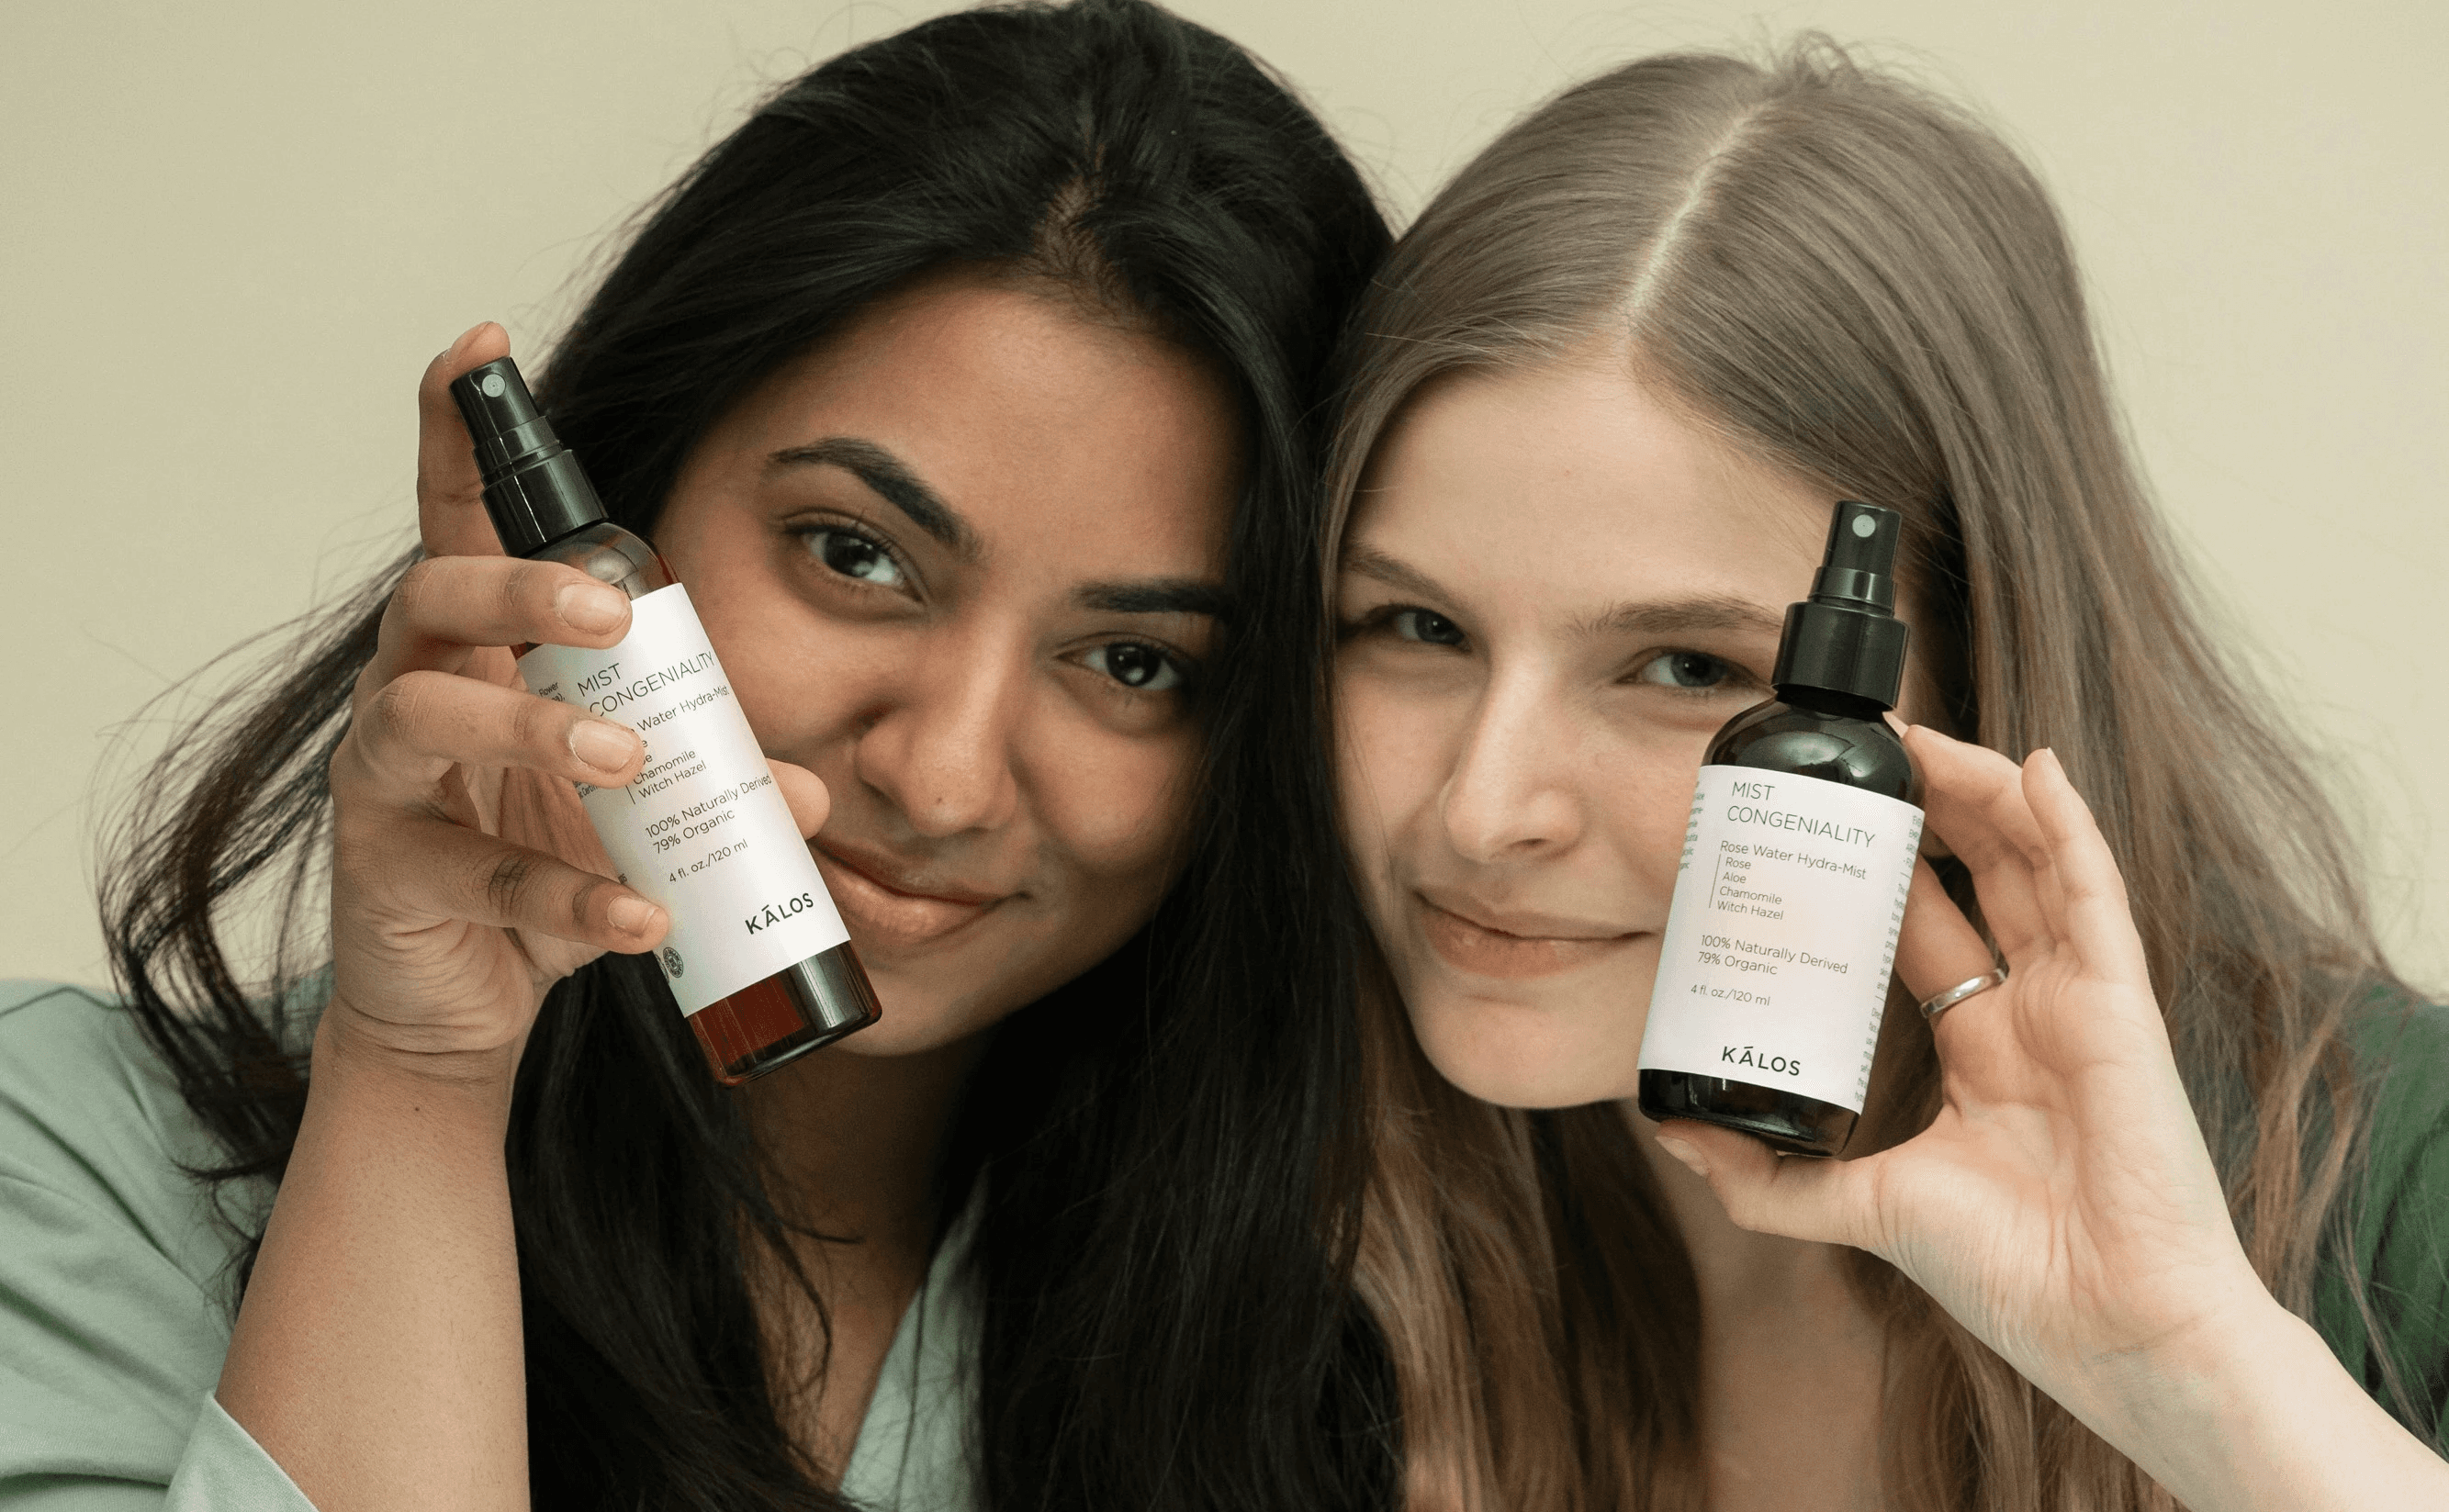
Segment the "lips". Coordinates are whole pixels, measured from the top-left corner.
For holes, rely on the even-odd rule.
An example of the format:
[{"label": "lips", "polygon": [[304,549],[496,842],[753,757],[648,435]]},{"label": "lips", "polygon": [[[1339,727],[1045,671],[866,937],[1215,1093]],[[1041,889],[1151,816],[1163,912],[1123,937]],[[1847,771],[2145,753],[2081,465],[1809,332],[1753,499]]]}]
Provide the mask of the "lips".
[{"label": "lips", "polygon": [[[1413,894],[1420,928],[1435,953],[1456,969],[1478,976],[1517,980],[1559,974],[1595,963],[1624,948],[1638,937],[1638,931],[1611,932],[1599,923],[1536,913],[1476,909],[1467,913],[1431,900],[1424,892]],[[1469,909],[1465,900],[1447,899]]]},{"label": "lips", "polygon": [[986,915],[1016,893],[971,888],[933,875],[886,852],[840,841],[821,839],[810,848],[829,890],[845,922],[863,947],[910,947],[939,942]]}]

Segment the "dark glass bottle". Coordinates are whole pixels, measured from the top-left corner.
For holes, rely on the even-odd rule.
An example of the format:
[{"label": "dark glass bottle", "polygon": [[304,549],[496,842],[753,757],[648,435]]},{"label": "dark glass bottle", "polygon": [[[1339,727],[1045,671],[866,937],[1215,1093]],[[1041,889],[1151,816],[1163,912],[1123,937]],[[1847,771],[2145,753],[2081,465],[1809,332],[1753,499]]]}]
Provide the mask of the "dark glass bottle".
[{"label": "dark glass bottle", "polygon": [[[1826,555],[1809,600],[1790,606],[1772,683],[1779,697],[1736,715],[1712,739],[1702,763],[1808,777],[1919,806],[1920,781],[1905,749],[1882,716],[1894,706],[1901,681],[1908,630],[1893,614],[1893,563],[1901,518],[1894,511],[1848,501],[1837,506]],[[1638,1073],[1638,1107],[1651,1120],[1688,1119],[1736,1128],[1791,1154],[1835,1155],[1843,1149],[1858,1120],[1858,1111],[1766,1081],[1646,1067]]]},{"label": "dark glass bottle", "polygon": [[[514,364],[507,357],[474,370],[452,384],[453,394],[469,425],[486,482],[485,500],[506,553],[572,565],[639,601],[678,582],[663,559],[644,538],[607,520],[589,482],[532,400]],[[735,1086],[877,1021],[880,1007],[853,946],[845,939],[695,1009],[686,1019],[718,1081]],[[686,901],[666,896],[646,875],[656,868],[629,867],[622,879],[677,913]],[[590,816],[617,865],[637,838],[616,834],[590,805]],[[794,827],[777,842],[793,848],[804,845]],[[667,975],[674,975],[674,951],[658,952]],[[725,699],[716,712],[740,719],[736,705]]]}]

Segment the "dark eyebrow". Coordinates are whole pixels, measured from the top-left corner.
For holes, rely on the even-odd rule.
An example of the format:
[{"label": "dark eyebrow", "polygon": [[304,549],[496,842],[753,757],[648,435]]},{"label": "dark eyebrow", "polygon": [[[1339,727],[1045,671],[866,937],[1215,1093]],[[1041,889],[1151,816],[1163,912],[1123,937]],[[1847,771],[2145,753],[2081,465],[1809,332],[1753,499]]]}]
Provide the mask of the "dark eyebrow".
[{"label": "dark eyebrow", "polygon": [[899,458],[882,447],[860,438],[837,436],[770,453],[768,467],[829,466],[847,470],[928,534],[968,560],[975,560],[980,548],[976,535],[966,521]]},{"label": "dark eyebrow", "polygon": [[1224,584],[1206,580],[1181,578],[1154,579],[1085,583],[1073,590],[1074,603],[1090,610],[1124,614],[1192,614],[1223,619],[1228,616],[1231,599]]},{"label": "dark eyebrow", "polygon": [[[1783,617],[1746,599],[1728,595],[1697,595],[1686,599],[1618,604],[1574,624],[1575,633],[1589,637],[1660,635],[1732,630],[1776,635],[1782,633]],[[1362,544],[1346,548],[1341,569],[1424,599],[1452,603],[1456,598],[1433,579],[1406,564]]]}]

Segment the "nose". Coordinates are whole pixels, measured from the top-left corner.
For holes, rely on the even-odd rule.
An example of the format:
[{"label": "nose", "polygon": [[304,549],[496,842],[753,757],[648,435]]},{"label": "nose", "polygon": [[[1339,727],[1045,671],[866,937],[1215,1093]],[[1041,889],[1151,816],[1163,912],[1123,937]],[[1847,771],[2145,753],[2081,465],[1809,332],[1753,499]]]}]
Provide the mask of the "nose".
[{"label": "nose", "polygon": [[1012,819],[1017,808],[1018,787],[1012,761],[1014,736],[1025,706],[1029,668],[1025,650],[980,635],[927,647],[915,674],[899,679],[869,720],[856,747],[855,771],[862,781],[893,804],[919,834],[940,839],[973,830],[991,830]]},{"label": "nose", "polygon": [[1465,859],[1481,864],[1530,859],[1544,852],[1563,852],[1581,838],[1586,820],[1586,806],[1573,779],[1573,754],[1580,743],[1562,695],[1532,676],[1499,677],[1491,679],[1440,795],[1440,812],[1450,845]]}]

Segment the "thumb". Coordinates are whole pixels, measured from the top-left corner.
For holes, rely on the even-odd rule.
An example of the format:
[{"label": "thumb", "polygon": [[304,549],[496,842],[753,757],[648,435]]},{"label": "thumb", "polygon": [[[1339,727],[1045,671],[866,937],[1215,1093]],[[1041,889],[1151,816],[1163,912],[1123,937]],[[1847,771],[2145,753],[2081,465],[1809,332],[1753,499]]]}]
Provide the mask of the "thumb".
[{"label": "thumb", "polygon": [[1733,1223],[1745,1230],[1817,1242],[1861,1246],[1869,1229],[1863,1162],[1779,1155],[1761,1140],[1730,1129],[1677,1119],[1662,1124],[1655,1137],[1660,1148],[1706,1180]]},{"label": "thumb", "polygon": [[783,795],[803,838],[813,838],[830,815],[830,795],[825,784],[812,773],[801,767],[769,758],[768,764],[778,788]]}]

